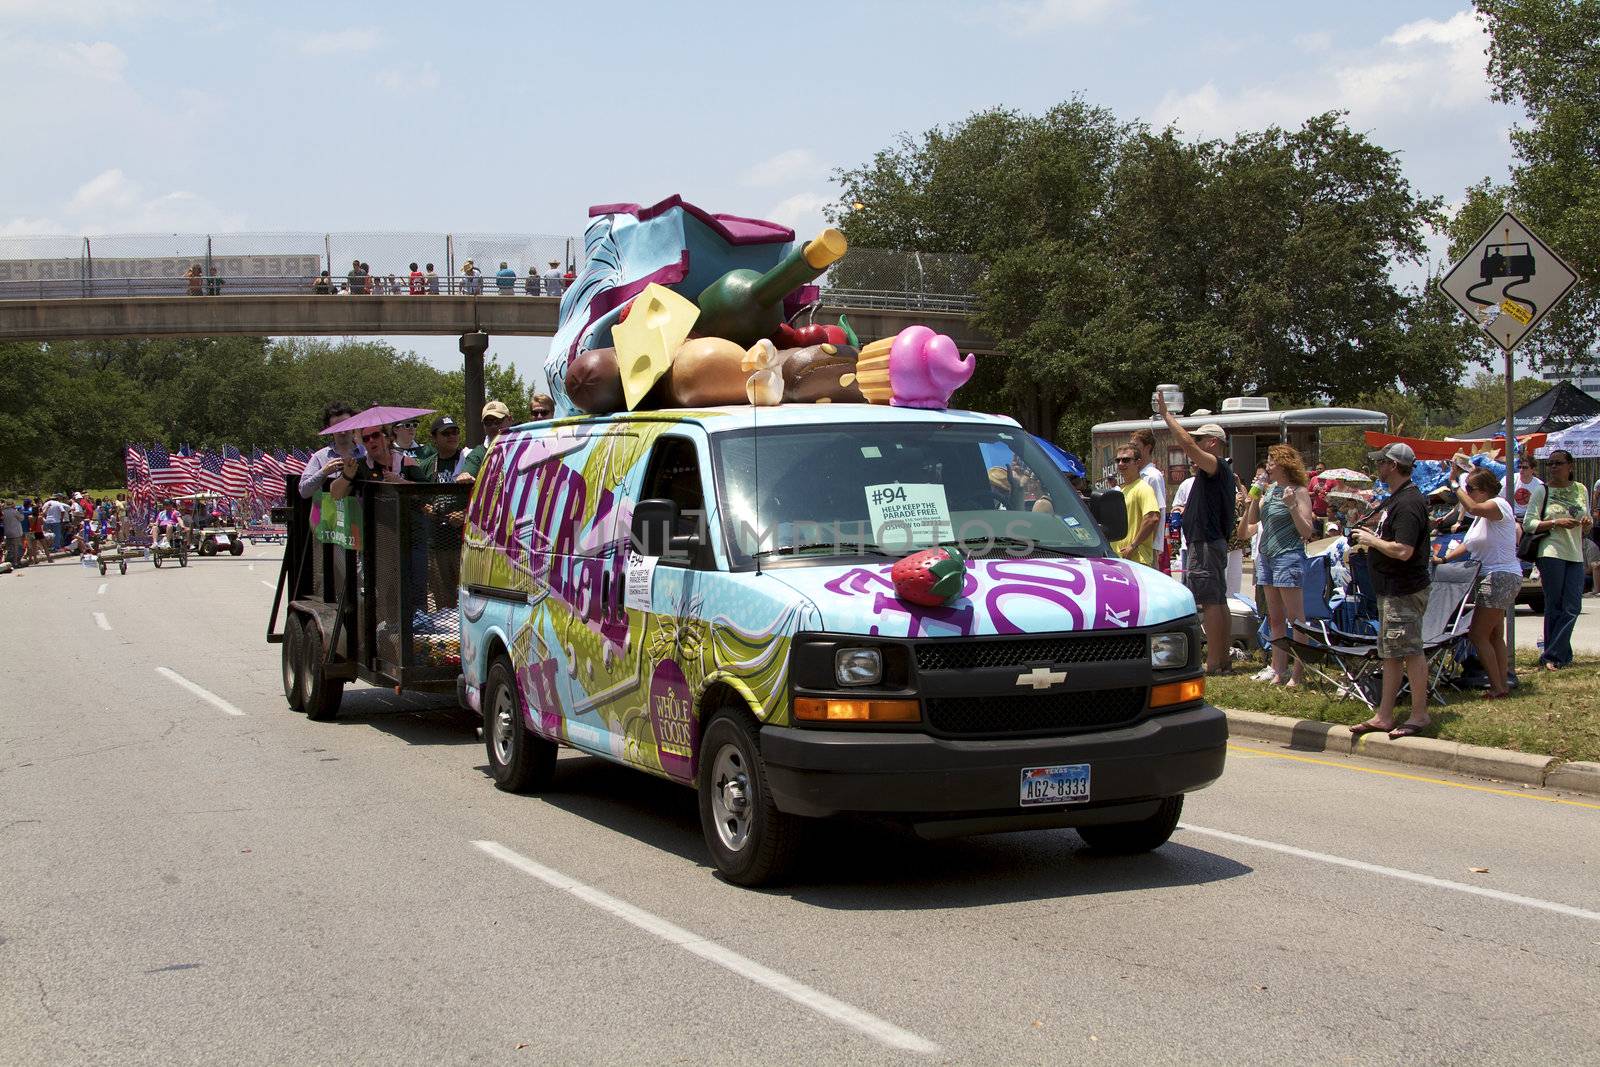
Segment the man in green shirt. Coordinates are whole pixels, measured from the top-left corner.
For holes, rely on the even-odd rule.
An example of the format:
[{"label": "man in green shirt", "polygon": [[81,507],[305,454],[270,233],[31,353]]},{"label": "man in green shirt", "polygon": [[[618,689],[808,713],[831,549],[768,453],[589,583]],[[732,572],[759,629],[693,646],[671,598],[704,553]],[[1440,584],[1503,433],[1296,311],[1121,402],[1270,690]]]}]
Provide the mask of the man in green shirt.
[{"label": "man in green shirt", "polygon": [[509,422],[509,410],[505,404],[497,400],[491,400],[484,405],[481,415],[485,436],[484,442],[471,450],[463,460],[456,481],[461,482],[475,481],[487,452],[488,448]]}]

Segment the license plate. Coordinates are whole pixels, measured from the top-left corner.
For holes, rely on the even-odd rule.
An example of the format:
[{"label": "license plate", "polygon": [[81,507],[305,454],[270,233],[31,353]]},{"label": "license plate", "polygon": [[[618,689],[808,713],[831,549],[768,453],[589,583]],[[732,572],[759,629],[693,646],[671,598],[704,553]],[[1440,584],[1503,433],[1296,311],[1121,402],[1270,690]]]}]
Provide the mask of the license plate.
[{"label": "license plate", "polygon": [[1020,806],[1083,803],[1090,799],[1090,764],[1078,764],[1025,768],[1021,770]]},{"label": "license plate", "polygon": [[230,544],[229,535],[223,534],[218,534],[213,536],[215,541],[219,546],[226,546]]}]

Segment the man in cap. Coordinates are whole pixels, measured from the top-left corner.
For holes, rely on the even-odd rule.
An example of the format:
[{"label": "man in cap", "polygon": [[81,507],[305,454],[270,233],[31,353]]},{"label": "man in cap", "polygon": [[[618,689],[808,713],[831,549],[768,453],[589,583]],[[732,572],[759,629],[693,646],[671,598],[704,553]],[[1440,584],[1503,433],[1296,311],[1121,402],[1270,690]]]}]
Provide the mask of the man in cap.
[{"label": "man in cap", "polygon": [[1230,622],[1226,596],[1227,546],[1235,524],[1235,475],[1225,456],[1226,432],[1216,423],[1203,424],[1191,435],[1168,410],[1164,394],[1157,393],[1158,409],[1174,439],[1191,461],[1194,481],[1183,509],[1182,528],[1187,544],[1183,566],[1183,582],[1193,595],[1202,617],[1207,649],[1207,674],[1230,673]]},{"label": "man in cap", "polygon": [[564,289],[563,277],[559,260],[549,260],[548,269],[543,273],[544,291],[545,296],[560,297]]},{"label": "man in cap", "polygon": [[485,436],[484,442],[471,450],[462,460],[456,480],[463,482],[475,481],[489,446],[509,422],[509,410],[505,404],[497,400],[491,400],[484,405],[481,415]]},{"label": "man in cap", "polygon": [[[1388,732],[1391,738],[1413,736],[1432,724],[1428,711],[1428,666],[1423,650],[1422,621],[1427,609],[1430,583],[1430,533],[1428,504],[1411,477],[1416,458],[1412,447],[1398,441],[1368,454],[1375,462],[1378,477],[1392,492],[1382,506],[1383,517],[1377,531],[1354,529],[1349,536],[1351,547],[1367,546],[1373,585],[1379,604],[1378,654],[1383,666],[1382,697],[1371,719],[1349,729],[1354,737],[1369,732]],[[1403,673],[1411,685],[1411,712],[1406,722],[1398,726],[1393,722]]]},{"label": "man in cap", "polygon": [[409,470],[407,476],[414,480],[445,483],[454,482],[462,458],[460,425],[450,416],[442,415],[434,419],[430,429],[431,443],[423,446],[417,456],[417,465]]}]

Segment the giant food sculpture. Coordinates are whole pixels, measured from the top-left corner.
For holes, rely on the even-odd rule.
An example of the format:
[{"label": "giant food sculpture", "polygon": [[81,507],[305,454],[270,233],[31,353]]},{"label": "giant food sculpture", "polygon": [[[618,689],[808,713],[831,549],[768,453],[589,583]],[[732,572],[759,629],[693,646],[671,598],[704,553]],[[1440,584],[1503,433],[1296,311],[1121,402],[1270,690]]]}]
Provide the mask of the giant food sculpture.
[{"label": "giant food sculpture", "polygon": [[657,408],[741,404],[865,402],[940,409],[975,370],[974,356],[962,358],[950,338],[918,325],[857,350],[855,336],[843,326],[794,325],[793,319],[819,300],[814,281],[847,252],[845,236],[831,228],[802,245],[791,229],[766,221],[708,213],[674,195],[646,209],[635,204],[604,205],[591,209],[592,222],[585,235],[585,261],[562,299],[559,324],[545,368],[559,417]]}]

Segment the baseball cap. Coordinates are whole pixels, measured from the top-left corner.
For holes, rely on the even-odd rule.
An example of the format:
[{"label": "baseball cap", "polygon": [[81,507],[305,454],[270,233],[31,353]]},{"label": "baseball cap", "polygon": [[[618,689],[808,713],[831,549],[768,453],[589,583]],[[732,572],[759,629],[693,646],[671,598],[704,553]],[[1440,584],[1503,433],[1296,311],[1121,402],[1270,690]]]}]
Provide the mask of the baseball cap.
[{"label": "baseball cap", "polygon": [[448,429],[459,428],[457,423],[451,416],[445,415],[434,420],[430,428],[430,434],[438,434]]},{"label": "baseball cap", "polygon": [[480,418],[496,417],[502,419],[509,419],[510,415],[509,410],[505,404],[497,400],[491,400],[483,406]]},{"label": "baseball cap", "polygon": [[1193,433],[1193,437],[1211,437],[1226,440],[1226,433],[1222,427],[1215,423],[1207,423],[1198,427]]},{"label": "baseball cap", "polygon": [[1409,467],[1414,465],[1416,461],[1416,456],[1412,447],[1402,442],[1395,442],[1368,453],[1368,458],[1373,460],[1388,459],[1400,465]]}]

